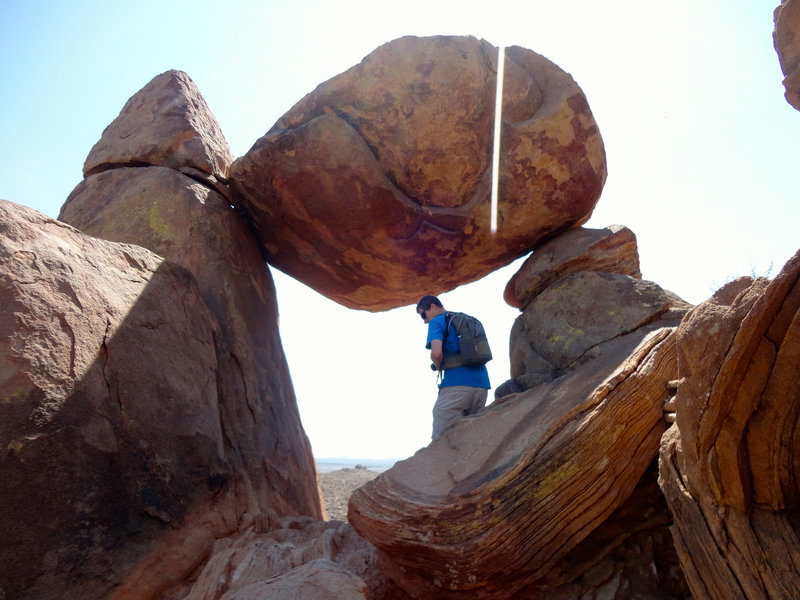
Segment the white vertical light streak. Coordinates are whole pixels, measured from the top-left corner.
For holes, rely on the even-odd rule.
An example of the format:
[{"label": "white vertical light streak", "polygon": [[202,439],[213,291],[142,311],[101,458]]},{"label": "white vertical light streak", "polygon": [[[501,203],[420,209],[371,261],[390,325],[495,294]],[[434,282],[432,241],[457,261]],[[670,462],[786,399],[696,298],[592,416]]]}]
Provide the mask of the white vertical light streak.
[{"label": "white vertical light streak", "polygon": [[491,215],[490,227],[492,235],[497,231],[498,195],[499,165],[502,116],[502,106],[505,52],[505,47],[501,45],[498,49],[497,77],[495,107],[494,134],[492,163]]}]

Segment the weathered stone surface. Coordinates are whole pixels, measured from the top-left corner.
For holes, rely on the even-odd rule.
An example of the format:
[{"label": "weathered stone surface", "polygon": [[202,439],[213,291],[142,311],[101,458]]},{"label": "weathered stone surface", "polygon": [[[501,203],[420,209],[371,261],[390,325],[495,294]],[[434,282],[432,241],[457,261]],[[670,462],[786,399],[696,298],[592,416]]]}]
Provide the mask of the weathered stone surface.
[{"label": "weathered stone surface", "polygon": [[[600,561],[616,543],[610,537],[591,541],[592,548],[603,550],[589,558],[576,549],[628,501],[658,452],[658,442],[664,430],[663,405],[668,396],[666,384],[677,372],[673,329],[660,329],[649,336],[637,347],[617,348],[548,384],[508,398],[446,429],[441,438],[360,488],[351,496],[348,518],[355,530],[378,547],[380,569],[415,598],[547,598],[547,590],[562,585],[565,569],[574,578]],[[648,517],[644,515],[636,522],[641,525]],[[617,531],[625,519],[616,520]]]},{"label": "weathered stone surface", "polygon": [[0,589],[5,598],[103,598],[153,545],[160,535],[179,525],[195,506],[220,490],[231,474],[225,460],[225,441],[217,400],[216,381],[219,369],[213,341],[218,331],[190,273],[143,248],[97,240],[32,210],[0,200],[0,427],[0,480],[2,487],[0,566]]},{"label": "weathered stone surface", "polygon": [[[357,535],[348,524],[335,521],[325,522],[306,517],[277,517],[277,515],[259,515],[252,527],[243,533],[216,540],[211,555],[197,574],[171,593],[170,597],[186,600],[230,600],[244,598],[280,597],[294,589],[293,598],[310,598],[327,597],[338,587],[342,598],[365,597],[364,589],[369,581],[370,589],[383,590],[382,599],[409,600],[405,594],[387,582],[377,569],[374,547]],[[310,585],[320,585],[319,596],[312,593],[306,588]],[[389,592],[390,587],[395,590],[394,594]]]},{"label": "weathered stone surface", "polygon": [[641,278],[635,233],[623,225],[611,225],[603,229],[593,229],[579,228],[568,231],[546,242],[537,248],[514,275],[505,287],[504,299],[511,306],[524,309],[532,299],[549,285],[561,277],[574,272],[589,271],[625,274],[635,278]]},{"label": "weathered stone surface", "polygon": [[324,559],[319,559],[307,563],[287,573],[270,580],[254,583],[234,593],[225,595],[219,600],[262,600],[266,598],[273,600],[296,600],[301,597],[317,600],[367,600],[369,591],[363,580],[333,563]]},{"label": "weathered stone surface", "polygon": [[[259,250],[245,224],[218,193],[176,171],[160,167],[114,169],[87,178],[73,191],[62,209],[60,218],[95,236],[116,241],[137,242],[195,273],[201,293],[220,329],[215,344],[220,369],[216,380],[221,424],[226,437],[225,456],[228,465],[248,479],[230,499],[238,505],[241,495],[252,495],[251,504],[261,511],[273,510],[280,514],[304,514],[321,517],[322,513],[312,453],[300,421],[288,368],[280,343],[274,285]],[[127,584],[132,598],[142,593],[140,587],[150,588],[153,578],[152,562],[161,560],[160,550],[148,558]],[[207,555],[207,545],[196,548]]]},{"label": "weathered stone surface", "polygon": [[358,65],[323,84],[296,105],[231,168],[230,180],[238,202],[246,209],[267,250],[271,264],[348,307],[383,310],[415,302],[422,293],[441,292],[479,278],[525,253],[543,238],[583,223],[590,216],[607,176],[602,139],[582,91],[569,75],[540,55],[519,47],[507,47],[498,232],[490,233],[490,179],[497,50],[485,41],[464,37],[404,38],[382,45]]},{"label": "weathered stone surface", "polygon": [[655,459],[649,467],[629,498],[605,521],[571,552],[540,582],[517,595],[518,599],[575,600],[594,598],[665,600],[692,599],[680,566],[669,529],[672,520],[657,483],[658,467]]},{"label": "weathered stone surface", "polygon": [[800,110],[800,2],[796,0],[784,0],[776,9],[774,15],[775,28],[773,34],[774,46],[778,55],[782,71],[784,75],[785,98],[795,108]]},{"label": "weathered stone surface", "polygon": [[512,380],[497,389],[496,396],[520,391],[551,380],[606,352],[615,352],[618,345],[628,346],[632,341],[627,336],[633,336],[638,340],[651,331],[663,327],[675,327],[690,306],[672,293],[664,290],[655,283],[616,273],[596,272],[576,272],[561,278],[533,298],[512,327],[510,345],[511,371]]},{"label": "weathered stone surface", "polygon": [[233,160],[233,156],[214,116],[194,83],[185,72],[170,70],[154,78],[141,90],[129,99],[119,115],[105,130],[85,161],[83,171],[85,176],[121,166],[159,165],[177,170],[184,167],[195,168],[218,179],[224,179]]},{"label": "weathered stone surface", "polygon": [[676,524],[672,529],[681,563],[694,598],[795,598],[800,587],[797,523],[800,496],[798,439],[800,428],[800,254],[796,254],[773,281],[745,278],[732,282],[687,315],[678,331],[679,372],[681,383],[676,397],[677,421],[664,437],[660,455],[660,482]]}]

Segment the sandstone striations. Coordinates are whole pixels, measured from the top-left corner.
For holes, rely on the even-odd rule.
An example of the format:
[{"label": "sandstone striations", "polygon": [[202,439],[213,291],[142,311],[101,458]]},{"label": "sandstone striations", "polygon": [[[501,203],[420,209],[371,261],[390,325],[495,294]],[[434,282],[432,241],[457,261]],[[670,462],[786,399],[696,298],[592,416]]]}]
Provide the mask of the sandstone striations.
[{"label": "sandstone striations", "polygon": [[[377,547],[382,570],[414,598],[483,598],[548,597],[546,591],[564,584],[564,563],[593,532],[627,502],[658,452],[659,439],[665,428],[662,408],[668,397],[666,381],[675,376],[676,360],[673,330],[661,328],[637,346],[607,354],[550,383],[509,398],[448,428],[440,438],[352,494],[348,518],[353,527]],[[579,558],[590,565],[608,552],[608,544],[591,559]],[[578,575],[574,569],[567,569],[571,579]],[[618,547],[619,537],[606,541]]]},{"label": "sandstone striations", "polygon": [[[530,332],[522,342],[529,350],[516,352],[520,368],[539,373],[546,362],[548,374],[535,381],[521,377],[497,389],[498,401],[477,416],[462,420],[431,445],[354,492],[348,518],[357,531],[377,546],[383,571],[415,598],[580,598],[587,593],[615,595],[626,588],[641,597],[661,592],[682,596],[686,592],[668,536],[669,515],[656,483],[655,459],[666,423],[663,410],[674,391],[677,367],[674,327],[690,306],[653,284],[616,272],[571,271],[593,267],[638,273],[638,260],[613,257],[636,257],[635,239],[628,230],[569,231],[545,245],[539,268],[526,264],[515,278],[523,289],[542,289],[528,304],[519,322]],[[609,237],[621,240],[604,244]]]},{"label": "sandstone striations", "polygon": [[794,598],[800,588],[800,571],[795,557],[800,546],[796,521],[800,500],[797,439],[800,426],[800,253],[790,260],[774,281],[741,279],[726,285],[709,300],[690,312],[678,330],[680,386],[676,397],[677,419],[661,444],[660,482],[675,520],[673,532],[681,563],[695,598]]},{"label": "sandstone striations", "polygon": [[485,41],[462,37],[403,38],[381,46],[355,67],[319,86],[284,115],[273,128],[231,166],[230,182],[266,249],[270,263],[338,302],[358,309],[383,310],[412,303],[429,290],[444,291],[477,279],[530,250],[538,241],[584,222],[590,216],[605,181],[606,165],[602,140],[584,95],[570,76],[543,57],[523,48],[508,47],[504,90],[499,225],[496,235],[490,232],[490,179],[497,50]]},{"label": "sandstone striations", "polygon": [[796,0],[784,0],[776,9],[774,15],[775,26],[773,36],[774,46],[779,58],[781,68],[785,77],[784,82],[786,100],[795,108],[800,110],[800,2]]}]

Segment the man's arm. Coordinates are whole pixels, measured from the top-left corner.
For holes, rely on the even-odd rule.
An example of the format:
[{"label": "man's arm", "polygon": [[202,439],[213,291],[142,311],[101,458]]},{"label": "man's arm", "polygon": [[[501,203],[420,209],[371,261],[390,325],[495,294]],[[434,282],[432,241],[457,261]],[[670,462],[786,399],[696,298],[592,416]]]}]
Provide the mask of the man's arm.
[{"label": "man's arm", "polygon": [[442,345],[442,340],[436,339],[430,341],[431,352],[430,357],[434,365],[439,369],[443,358]]}]

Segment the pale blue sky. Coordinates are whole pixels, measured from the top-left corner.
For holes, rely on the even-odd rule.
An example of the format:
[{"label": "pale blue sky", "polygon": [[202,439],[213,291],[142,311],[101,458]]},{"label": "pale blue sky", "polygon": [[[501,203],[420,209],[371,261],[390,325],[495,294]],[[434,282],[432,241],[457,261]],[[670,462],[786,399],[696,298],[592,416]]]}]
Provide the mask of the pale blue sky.
[{"label": "pale blue sky", "polygon": [[[552,2],[384,1],[145,1],[130,3],[5,0],[0,4],[0,196],[56,217],[62,202],[80,180],[84,157],[129,97],[160,72],[176,67],[192,76],[218,120],[235,156],[239,156],[299,99],[323,81],[351,67],[379,45],[403,35],[471,34],[497,44],[517,44],[541,53],[572,74],[587,95],[606,146],[610,176],[589,226],[624,223],[638,235],[643,276],[695,303],[701,301],[723,282],[737,275],[775,273],[800,246],[797,163],[800,152],[800,115],[783,98],[782,76],[772,42],[772,14],[778,0],[682,0],[660,5],[629,0]],[[427,443],[435,389],[424,348],[424,330],[412,307],[377,315],[345,310],[277,272],[282,334],[304,424],[317,456],[403,457]],[[507,333],[518,312],[502,303],[502,289],[514,271],[512,267],[444,296],[448,308],[471,311],[486,322],[497,358],[489,370],[495,386],[508,378]],[[306,334],[314,319],[325,317],[332,343],[310,343]]]}]

